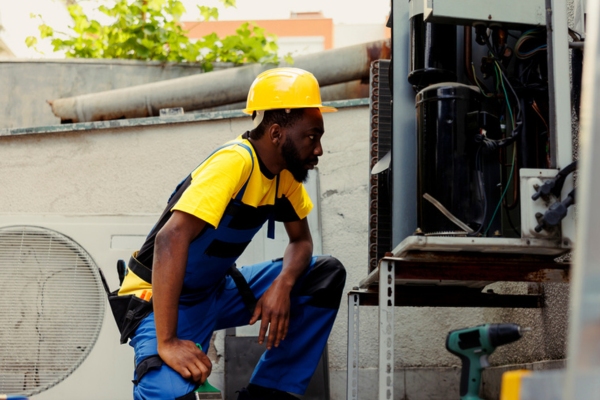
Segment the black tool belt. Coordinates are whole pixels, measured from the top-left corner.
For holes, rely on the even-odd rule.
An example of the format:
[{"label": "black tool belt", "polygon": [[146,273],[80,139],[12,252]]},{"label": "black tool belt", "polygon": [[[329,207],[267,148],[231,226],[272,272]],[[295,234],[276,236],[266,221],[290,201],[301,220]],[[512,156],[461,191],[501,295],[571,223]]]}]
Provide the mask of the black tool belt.
[{"label": "black tool belt", "polygon": [[[152,311],[152,300],[148,301],[142,299],[134,295],[118,295],[118,290],[110,291],[100,270],[102,279],[108,298],[109,303],[118,328],[121,334],[120,339],[121,344],[126,343],[129,338],[134,334],[141,321],[149,315]],[[233,279],[245,305],[250,314],[252,315],[257,302],[247,282],[234,263],[227,272]],[[149,283],[152,281],[152,270],[137,260],[135,252],[130,258],[127,268],[143,280]],[[121,286],[125,275],[125,264],[123,260],[117,261],[117,269]]]},{"label": "black tool belt", "polygon": [[[146,301],[134,295],[118,295],[119,290],[110,291],[103,278],[110,306],[118,328],[120,333],[120,343],[123,344],[132,336],[142,320],[152,312],[152,301]],[[149,282],[146,278],[151,278],[151,270],[141,264],[132,255],[128,267],[142,279]],[[117,269],[121,286],[125,273],[125,264],[123,260],[117,261]],[[132,267],[135,263],[137,265]]]}]

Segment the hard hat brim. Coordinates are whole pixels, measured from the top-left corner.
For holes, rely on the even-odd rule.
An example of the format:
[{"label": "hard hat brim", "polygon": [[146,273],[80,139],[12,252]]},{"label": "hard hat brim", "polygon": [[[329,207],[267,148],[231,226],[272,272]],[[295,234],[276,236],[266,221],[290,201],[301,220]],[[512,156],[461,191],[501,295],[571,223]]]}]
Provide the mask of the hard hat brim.
[{"label": "hard hat brim", "polygon": [[322,106],[320,107],[319,108],[322,113],[334,112],[337,112],[338,110],[337,108],[328,106]]},{"label": "hard hat brim", "polygon": [[[294,107],[292,108],[319,108],[319,109],[322,113],[337,112],[338,110],[337,108],[328,106],[324,106],[320,106]],[[267,110],[259,110],[246,108],[241,111],[244,113],[250,115],[255,111],[269,111]]]}]

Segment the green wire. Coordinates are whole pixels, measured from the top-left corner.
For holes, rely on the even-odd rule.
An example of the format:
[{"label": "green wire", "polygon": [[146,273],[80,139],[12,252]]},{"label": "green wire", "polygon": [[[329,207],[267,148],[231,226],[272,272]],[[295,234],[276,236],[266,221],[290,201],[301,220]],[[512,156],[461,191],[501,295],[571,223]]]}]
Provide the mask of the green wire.
[{"label": "green wire", "polygon": [[481,92],[485,97],[493,97],[493,94],[486,94],[482,87],[481,87],[477,78],[477,77],[473,62],[472,64],[471,62],[471,67],[473,72],[473,76],[475,81]]},{"label": "green wire", "polygon": [[496,66],[495,72],[497,77],[499,76],[502,88],[504,93],[507,106],[511,118],[512,128],[513,130],[515,125],[514,119],[507,92],[505,87],[503,78],[501,72],[499,75],[500,66],[498,65],[497,61],[495,62]]},{"label": "green wire", "polygon": [[[505,188],[498,203],[487,227],[483,235],[486,236],[498,211],[500,207],[512,180],[514,172],[514,166],[516,155],[516,144],[513,144],[513,154],[510,174]],[[504,93],[507,106],[511,119],[512,127],[513,131],[515,126],[513,114],[510,105],[507,93],[505,87],[501,72],[500,75],[498,72],[500,68],[496,60],[496,67],[495,71],[497,78],[499,77]]]},{"label": "green wire", "polygon": [[[494,61],[495,65],[494,66],[494,71],[496,75],[496,93],[499,93],[500,91],[500,79],[501,79],[498,73],[497,67],[497,63],[498,62]],[[489,55],[493,58],[493,55],[490,51]]]},{"label": "green wire", "polygon": [[515,146],[513,149],[513,154],[511,167],[511,171],[505,188],[494,212],[486,229],[483,236],[487,236],[487,234],[496,215],[500,207],[512,180],[513,175],[514,171],[514,167],[516,148]]}]

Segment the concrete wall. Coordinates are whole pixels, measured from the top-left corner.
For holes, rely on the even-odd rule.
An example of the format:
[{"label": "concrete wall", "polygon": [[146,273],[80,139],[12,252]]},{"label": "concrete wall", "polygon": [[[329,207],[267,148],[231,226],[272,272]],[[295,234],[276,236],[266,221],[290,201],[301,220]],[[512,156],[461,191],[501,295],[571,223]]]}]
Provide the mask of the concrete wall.
[{"label": "concrete wall", "polygon": [[26,127],[59,124],[61,119],[55,117],[46,101],[54,99],[114,89],[196,74],[201,72],[198,66],[186,64],[151,62],[142,62],[122,60],[46,60],[42,61],[22,60],[0,60],[0,128]]},{"label": "concrete wall", "polygon": [[[22,130],[0,130],[0,209],[2,214],[117,215],[160,213],[174,185],[216,146],[251,128],[249,118],[197,120],[198,116],[172,117],[167,124],[158,118]],[[447,393],[458,393],[459,360],[445,350],[445,337],[449,330],[483,323],[514,322],[533,329],[521,341],[499,348],[490,360],[492,365],[515,364],[564,358],[567,317],[566,285],[543,285],[548,306],[541,310],[430,308],[397,308],[395,315],[396,356],[395,360],[397,399],[443,399],[459,397]],[[367,274],[369,112],[367,106],[341,108],[338,113],[325,114],[324,155],[319,165],[321,190],[323,253],[336,255],[348,269],[347,290],[356,285]],[[360,310],[360,399],[371,399],[377,396],[378,326],[377,308],[365,307]],[[329,343],[331,391],[333,399],[345,399],[347,301],[344,297]],[[494,284],[497,292],[524,292],[535,289],[524,284]]]}]

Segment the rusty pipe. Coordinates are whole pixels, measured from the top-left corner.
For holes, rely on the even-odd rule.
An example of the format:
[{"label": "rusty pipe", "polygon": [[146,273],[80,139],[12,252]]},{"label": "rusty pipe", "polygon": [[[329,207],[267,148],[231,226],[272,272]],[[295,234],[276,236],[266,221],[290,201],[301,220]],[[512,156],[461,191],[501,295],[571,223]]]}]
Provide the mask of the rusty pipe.
[{"label": "rusty pipe", "polygon": [[472,27],[469,25],[464,25],[464,53],[465,71],[469,80],[472,84],[476,84],[475,78],[473,72],[471,65],[472,63]]},{"label": "rusty pipe", "polygon": [[[245,100],[250,86],[257,74],[274,66],[252,64],[244,66],[125,88],[49,101],[52,111],[63,122],[80,122],[156,116],[161,108],[182,107],[187,111],[220,106]],[[293,66],[307,70],[314,74],[321,86],[325,86],[360,79],[368,79],[371,61],[390,57],[390,44],[389,39],[335,49],[296,57]]]}]

